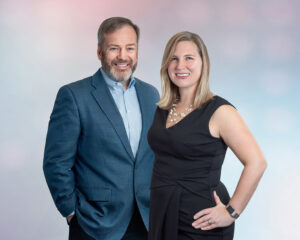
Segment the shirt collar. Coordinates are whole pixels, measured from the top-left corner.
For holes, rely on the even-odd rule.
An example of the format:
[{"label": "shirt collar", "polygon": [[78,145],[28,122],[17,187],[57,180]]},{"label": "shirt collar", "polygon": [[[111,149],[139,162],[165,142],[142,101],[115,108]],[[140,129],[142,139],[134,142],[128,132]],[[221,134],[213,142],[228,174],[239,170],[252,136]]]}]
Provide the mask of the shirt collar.
[{"label": "shirt collar", "polygon": [[[106,74],[102,68],[101,66],[100,70],[102,74],[105,81],[109,88],[113,89],[122,88],[123,90],[123,86],[122,83],[118,82],[117,82],[113,80]],[[136,82],[134,77],[132,76],[127,89],[131,89],[130,88],[134,87],[135,83]]]}]

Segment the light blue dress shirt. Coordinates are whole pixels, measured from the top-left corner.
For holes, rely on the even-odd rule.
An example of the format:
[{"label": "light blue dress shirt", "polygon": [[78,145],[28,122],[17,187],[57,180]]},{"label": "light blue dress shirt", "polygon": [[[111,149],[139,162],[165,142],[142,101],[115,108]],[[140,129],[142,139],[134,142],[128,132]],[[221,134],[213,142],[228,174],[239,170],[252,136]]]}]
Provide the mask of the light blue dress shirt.
[{"label": "light blue dress shirt", "polygon": [[117,82],[113,80],[104,72],[101,67],[101,72],[113,98],[115,102],[122,117],[123,121],[126,131],[131,147],[134,157],[135,157],[137,152],[140,140],[141,133],[142,127],[142,118],[138,99],[135,87],[135,81],[134,77],[132,77],[128,86],[126,90],[124,90],[122,83]]}]

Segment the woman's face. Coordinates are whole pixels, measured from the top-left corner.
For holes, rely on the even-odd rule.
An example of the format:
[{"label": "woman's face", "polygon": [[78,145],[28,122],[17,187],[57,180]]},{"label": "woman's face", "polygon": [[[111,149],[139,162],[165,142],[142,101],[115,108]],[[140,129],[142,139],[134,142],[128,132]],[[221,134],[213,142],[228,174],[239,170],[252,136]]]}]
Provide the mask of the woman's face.
[{"label": "woman's face", "polygon": [[178,88],[195,90],[198,84],[200,78],[202,67],[202,60],[199,54],[198,49],[195,43],[191,41],[181,41],[176,46],[174,54],[168,67],[168,73],[171,80]]}]

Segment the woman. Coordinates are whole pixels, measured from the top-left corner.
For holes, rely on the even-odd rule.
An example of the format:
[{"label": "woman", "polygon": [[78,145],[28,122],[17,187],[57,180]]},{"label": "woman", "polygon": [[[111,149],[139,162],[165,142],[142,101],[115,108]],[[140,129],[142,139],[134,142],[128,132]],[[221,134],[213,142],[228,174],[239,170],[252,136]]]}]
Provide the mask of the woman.
[{"label": "woman", "polygon": [[[253,194],[266,167],[266,161],[258,145],[236,110],[228,101],[212,93],[209,88],[209,71],[210,65],[207,50],[202,40],[198,35],[188,32],[182,32],[173,36],[167,44],[163,57],[161,70],[162,86],[162,97],[158,104],[153,123],[148,134],[149,143],[155,154],[155,160],[151,186],[150,209],[150,221],[149,240],[183,240],[187,239],[208,240],[228,240],[233,239],[234,227],[234,221],[242,212]],[[220,180],[221,168],[228,145],[244,166],[241,177],[231,199],[225,187]]]}]

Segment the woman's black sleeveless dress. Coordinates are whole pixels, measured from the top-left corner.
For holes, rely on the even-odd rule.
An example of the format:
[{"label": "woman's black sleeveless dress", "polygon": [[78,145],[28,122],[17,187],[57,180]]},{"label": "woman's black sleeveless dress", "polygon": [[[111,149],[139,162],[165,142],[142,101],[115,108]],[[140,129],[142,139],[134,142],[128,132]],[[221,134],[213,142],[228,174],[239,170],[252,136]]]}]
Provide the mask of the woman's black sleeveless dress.
[{"label": "woman's black sleeveless dress", "polygon": [[192,112],[179,122],[171,127],[166,128],[166,123],[168,115],[168,111],[157,108],[152,125],[148,133],[148,138],[149,144],[155,154],[155,159],[151,186],[150,209],[149,240],[232,240],[234,232],[234,224],[224,228],[216,228],[212,230],[204,231],[200,229],[196,229],[192,227],[193,217],[198,211],[215,206],[213,191],[215,190],[225,206],[229,202],[230,197],[224,185],[220,180],[221,169],[227,148],[227,146],[221,138],[214,137],[210,134],[209,127],[209,120],[218,107],[225,104],[232,105],[227,101],[219,96],[215,96],[200,107]]}]

